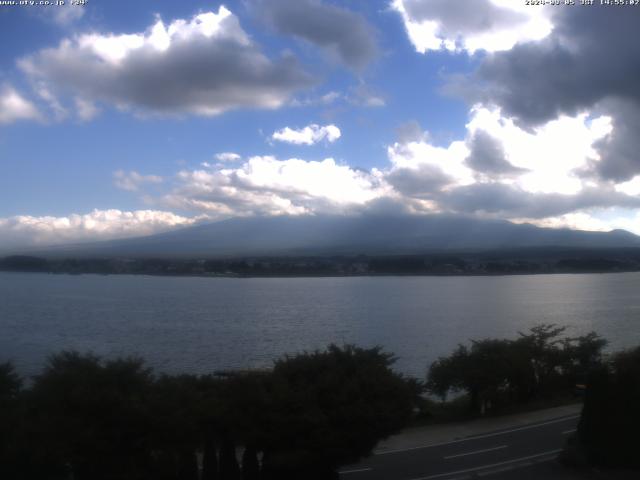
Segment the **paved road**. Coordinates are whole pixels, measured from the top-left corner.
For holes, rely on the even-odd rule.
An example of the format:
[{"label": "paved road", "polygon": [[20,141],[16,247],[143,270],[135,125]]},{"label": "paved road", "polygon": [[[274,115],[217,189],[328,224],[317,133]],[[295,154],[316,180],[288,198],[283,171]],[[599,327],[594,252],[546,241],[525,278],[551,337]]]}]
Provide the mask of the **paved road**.
[{"label": "paved road", "polygon": [[448,480],[505,471],[514,468],[552,460],[557,457],[569,434],[575,430],[580,415],[570,415],[540,422],[492,432],[447,442],[386,451],[377,453],[358,464],[343,468],[340,473],[342,480]]}]

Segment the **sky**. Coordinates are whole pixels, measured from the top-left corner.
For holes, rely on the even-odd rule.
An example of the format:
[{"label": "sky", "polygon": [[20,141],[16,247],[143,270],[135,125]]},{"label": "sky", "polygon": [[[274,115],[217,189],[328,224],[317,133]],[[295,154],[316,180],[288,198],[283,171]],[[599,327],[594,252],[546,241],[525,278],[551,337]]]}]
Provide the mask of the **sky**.
[{"label": "sky", "polygon": [[229,1],[107,0],[32,2],[0,2],[0,158],[0,247],[55,244],[137,236],[239,216],[301,215],[456,214],[587,230],[625,229],[640,235],[640,42],[635,41],[640,24],[640,1],[624,6],[545,5],[527,6],[524,0],[247,0]]}]

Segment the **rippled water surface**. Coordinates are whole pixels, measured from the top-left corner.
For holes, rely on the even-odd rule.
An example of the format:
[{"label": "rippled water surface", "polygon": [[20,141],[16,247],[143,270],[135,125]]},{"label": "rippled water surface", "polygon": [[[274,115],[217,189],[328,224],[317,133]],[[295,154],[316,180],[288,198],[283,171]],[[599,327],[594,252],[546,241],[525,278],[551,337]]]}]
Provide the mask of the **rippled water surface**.
[{"label": "rippled water surface", "polygon": [[380,277],[257,279],[25,274],[0,272],[0,361],[12,359],[22,374],[36,374],[49,354],[64,349],[89,350],[105,356],[139,354],[160,371],[202,373],[217,369],[259,367],[269,366],[274,358],[286,353],[323,347],[332,342],[371,346],[379,344],[398,355],[397,369],[410,375],[423,376],[427,365],[438,356],[448,353],[458,343],[473,338],[515,336],[520,331],[543,321],[570,325],[572,335],[595,330],[610,340],[612,349],[640,345],[640,274],[558,275],[486,277]]}]

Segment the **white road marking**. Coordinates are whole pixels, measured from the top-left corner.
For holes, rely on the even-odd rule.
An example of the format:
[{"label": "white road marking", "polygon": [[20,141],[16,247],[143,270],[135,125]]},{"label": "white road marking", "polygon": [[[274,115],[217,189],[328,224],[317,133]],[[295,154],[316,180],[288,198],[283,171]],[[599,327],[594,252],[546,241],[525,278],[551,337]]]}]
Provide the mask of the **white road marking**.
[{"label": "white road marking", "polygon": [[451,441],[424,445],[402,449],[388,450],[387,451],[375,452],[374,455],[384,455],[428,448],[458,443],[497,436],[519,431],[535,428],[579,418],[581,415],[574,415],[541,423],[515,428],[509,430],[473,436]]},{"label": "white road marking", "polygon": [[571,429],[569,430],[563,431],[562,434],[565,435],[573,433],[577,431],[577,429]]},{"label": "white road marking", "polygon": [[497,463],[480,466],[456,471],[449,472],[428,476],[411,479],[412,480],[429,480],[439,478],[484,470],[501,466],[525,461],[556,454],[562,451],[562,449],[558,449],[550,451],[506,461]]},{"label": "white road marking", "polygon": [[357,469],[341,471],[337,472],[340,474],[348,474],[364,472],[373,470],[369,467],[366,468]]},{"label": "white road marking", "polygon": [[444,459],[451,459],[466,456],[483,453],[502,449],[507,448],[507,445],[503,445],[501,446],[479,450],[471,452],[458,454],[449,456],[445,456]]}]

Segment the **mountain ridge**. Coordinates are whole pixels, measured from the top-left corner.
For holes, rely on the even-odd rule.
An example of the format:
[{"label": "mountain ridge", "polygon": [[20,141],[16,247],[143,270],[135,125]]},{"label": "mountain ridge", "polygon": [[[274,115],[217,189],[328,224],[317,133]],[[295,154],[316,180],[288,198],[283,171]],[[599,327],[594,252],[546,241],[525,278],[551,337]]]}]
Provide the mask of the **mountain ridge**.
[{"label": "mountain ridge", "polygon": [[503,220],[489,220],[466,217],[442,215],[397,215],[341,216],[307,216],[241,217],[192,226],[148,236],[25,250],[10,253],[26,253],[44,256],[105,257],[173,257],[177,258],[192,257],[290,256],[303,255],[323,256],[328,255],[379,255],[492,250],[526,248],[617,248],[640,247],[640,237],[624,230],[613,230],[609,232],[593,232],[580,230],[543,228],[528,224],[518,224]]}]

